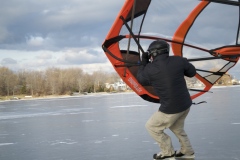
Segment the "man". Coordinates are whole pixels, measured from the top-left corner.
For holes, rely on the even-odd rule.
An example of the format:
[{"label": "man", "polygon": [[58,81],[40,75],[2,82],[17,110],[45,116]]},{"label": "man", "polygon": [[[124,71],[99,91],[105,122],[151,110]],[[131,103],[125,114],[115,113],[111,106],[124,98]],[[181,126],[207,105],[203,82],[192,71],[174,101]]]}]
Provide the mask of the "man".
[{"label": "man", "polygon": [[[190,158],[194,158],[194,151],[191,145],[187,135],[184,130],[184,123],[185,119],[189,112],[192,101],[189,94],[184,77],[185,76],[191,77],[195,76],[196,72],[195,67],[184,58],[177,56],[169,56],[169,45],[166,41],[158,40],[151,43],[148,49],[148,53],[143,53],[142,58],[142,64],[139,68],[137,78],[139,82],[143,85],[151,85],[160,99],[160,107],[158,111],[154,113],[150,119],[146,122],[146,127],[150,135],[156,140],[160,147],[161,152],[153,155],[153,159],[170,159],[173,157]],[[171,139],[163,130],[169,128],[176,136],[178,138],[181,145],[181,149],[179,151],[175,152],[172,144]],[[149,64],[149,58],[152,61]]]}]

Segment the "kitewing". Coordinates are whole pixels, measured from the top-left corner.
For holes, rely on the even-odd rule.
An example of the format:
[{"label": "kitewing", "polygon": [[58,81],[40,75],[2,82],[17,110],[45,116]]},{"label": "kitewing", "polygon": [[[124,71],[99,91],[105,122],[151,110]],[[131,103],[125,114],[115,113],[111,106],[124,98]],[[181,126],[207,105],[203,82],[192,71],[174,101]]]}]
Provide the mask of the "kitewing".
[{"label": "kitewing", "polygon": [[171,46],[171,54],[175,56],[181,56],[186,58],[197,68],[197,74],[194,78],[186,80],[188,85],[192,99],[197,97],[210,90],[213,85],[219,79],[231,68],[236,64],[239,58],[240,51],[239,28],[239,1],[213,0],[198,1],[188,0],[172,0],[168,1],[156,0],[126,0],[124,5],[118,15],[102,46],[108,58],[117,72],[126,84],[141,97],[147,101],[159,103],[159,98],[154,91],[152,86],[142,86],[136,79],[138,68],[141,64],[140,56],[146,50],[148,46],[153,40],[162,39],[167,41]]}]

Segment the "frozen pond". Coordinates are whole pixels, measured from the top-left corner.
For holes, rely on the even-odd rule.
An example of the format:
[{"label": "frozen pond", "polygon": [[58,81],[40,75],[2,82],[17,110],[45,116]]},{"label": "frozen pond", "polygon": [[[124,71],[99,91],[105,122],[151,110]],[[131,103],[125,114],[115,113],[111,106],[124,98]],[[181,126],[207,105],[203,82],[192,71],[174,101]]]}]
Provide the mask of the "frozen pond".
[{"label": "frozen pond", "polygon": [[[143,100],[134,93],[114,93],[116,94],[93,95],[86,95],[77,97],[49,99],[25,100],[0,102],[0,160],[103,160],[151,160],[153,154],[159,151],[158,145],[154,142],[148,134],[144,126],[149,117],[158,109],[158,104],[150,103]],[[208,101],[199,105],[193,105],[189,115],[187,119],[185,127],[196,153],[196,160],[240,160],[240,107],[239,103],[240,95],[240,87],[222,87],[212,89],[213,93],[207,93],[193,102]],[[166,131],[172,136],[173,144],[177,150],[179,147],[178,141],[170,131]]]}]

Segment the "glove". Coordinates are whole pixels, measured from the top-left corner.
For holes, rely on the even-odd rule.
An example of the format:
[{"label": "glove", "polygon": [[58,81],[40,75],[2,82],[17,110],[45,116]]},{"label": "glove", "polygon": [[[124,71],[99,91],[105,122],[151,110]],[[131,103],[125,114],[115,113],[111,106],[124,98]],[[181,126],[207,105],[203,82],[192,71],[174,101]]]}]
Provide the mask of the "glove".
[{"label": "glove", "polygon": [[150,63],[149,62],[148,52],[144,52],[142,55],[142,63],[144,66],[148,64],[146,63]]}]

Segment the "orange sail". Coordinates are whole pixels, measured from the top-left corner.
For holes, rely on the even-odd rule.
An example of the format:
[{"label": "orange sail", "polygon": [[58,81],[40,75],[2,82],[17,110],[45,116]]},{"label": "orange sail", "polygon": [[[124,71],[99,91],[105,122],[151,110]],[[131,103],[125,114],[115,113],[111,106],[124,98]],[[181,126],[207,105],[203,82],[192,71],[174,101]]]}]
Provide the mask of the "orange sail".
[{"label": "orange sail", "polygon": [[159,103],[159,98],[155,93],[152,86],[143,86],[137,81],[136,77],[138,69],[141,64],[141,54],[146,50],[148,46],[153,40],[162,39],[168,42],[171,46],[171,55],[185,57],[197,68],[197,74],[194,78],[186,80],[192,100],[209,91],[214,84],[230,69],[238,62],[240,54],[239,21],[239,2],[231,2],[223,0],[205,0],[201,1],[183,0],[173,0],[169,1],[155,0],[126,0],[122,8],[116,18],[111,29],[106,37],[102,47],[107,57],[116,71],[125,83],[137,94],[147,101]]}]

